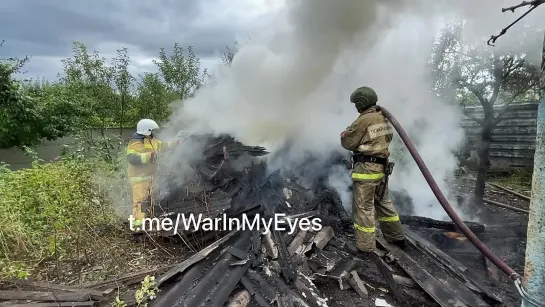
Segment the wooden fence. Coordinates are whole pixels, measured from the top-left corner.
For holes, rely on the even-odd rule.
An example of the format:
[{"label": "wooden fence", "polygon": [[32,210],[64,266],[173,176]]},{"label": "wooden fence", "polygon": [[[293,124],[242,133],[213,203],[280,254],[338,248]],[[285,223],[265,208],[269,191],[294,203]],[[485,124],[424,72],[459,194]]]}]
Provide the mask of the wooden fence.
[{"label": "wooden fence", "polygon": [[[538,104],[534,102],[528,103],[512,104],[504,115],[502,120],[493,131],[490,153],[491,157],[491,169],[498,169],[532,168],[535,148],[537,113]],[[480,130],[479,124],[464,115],[461,126],[465,129],[470,148],[474,150],[479,143],[480,138],[479,134]],[[478,118],[484,118],[482,107],[466,107],[465,111]],[[499,106],[495,108],[496,116],[503,107]]]}]

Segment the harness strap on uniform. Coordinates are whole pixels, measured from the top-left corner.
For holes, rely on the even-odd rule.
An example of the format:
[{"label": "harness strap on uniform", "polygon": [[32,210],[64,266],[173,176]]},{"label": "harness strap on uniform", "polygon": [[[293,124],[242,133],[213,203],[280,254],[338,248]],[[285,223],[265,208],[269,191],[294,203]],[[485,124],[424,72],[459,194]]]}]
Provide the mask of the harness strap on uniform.
[{"label": "harness strap on uniform", "polygon": [[360,153],[354,153],[353,155],[353,159],[354,163],[365,163],[365,162],[385,165],[388,163],[388,159],[386,158],[364,155]]}]

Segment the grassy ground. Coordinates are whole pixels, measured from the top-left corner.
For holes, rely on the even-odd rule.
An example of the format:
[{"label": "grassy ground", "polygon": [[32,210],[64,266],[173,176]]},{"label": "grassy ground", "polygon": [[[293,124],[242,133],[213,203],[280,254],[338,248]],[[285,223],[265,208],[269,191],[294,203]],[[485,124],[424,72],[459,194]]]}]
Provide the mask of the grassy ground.
[{"label": "grassy ground", "polygon": [[524,170],[522,171],[517,171],[508,176],[492,176],[489,178],[489,182],[497,184],[513,190],[527,196],[530,196],[532,176],[532,172],[528,170]]}]

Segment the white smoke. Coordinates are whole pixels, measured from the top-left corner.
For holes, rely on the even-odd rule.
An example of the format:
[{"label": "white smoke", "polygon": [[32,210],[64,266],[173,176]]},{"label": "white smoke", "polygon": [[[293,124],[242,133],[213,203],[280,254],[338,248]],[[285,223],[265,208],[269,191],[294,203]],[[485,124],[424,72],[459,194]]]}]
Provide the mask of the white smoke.
[{"label": "white smoke", "polygon": [[[430,81],[426,68],[434,37],[444,21],[456,14],[474,21],[472,28],[486,27],[485,36],[479,36],[484,46],[487,37],[503,27],[506,22],[489,22],[501,17],[501,1],[479,1],[479,13],[471,9],[475,2],[464,1],[448,4],[438,1],[432,6],[429,1],[411,0],[300,0],[288,2],[270,22],[250,33],[251,40],[241,45],[230,68],[222,68],[216,74],[213,83],[203,89],[193,98],[181,103],[166,128],[165,133],[173,135],[181,130],[221,133],[227,133],[250,145],[260,145],[272,152],[284,146],[286,141],[293,141],[290,154],[273,167],[291,167],[293,162],[305,159],[305,152],[313,152],[315,159],[327,158],[332,151],[346,152],[340,147],[339,134],[359,115],[347,99],[355,88],[365,85],[375,88],[379,97],[379,104],[391,111],[409,134],[433,175],[446,193],[449,187],[442,180],[451,175],[457,164],[453,154],[463,137],[459,124],[461,114],[456,106],[450,106],[430,94]],[[405,148],[400,146],[401,152],[392,158],[400,162],[393,171],[391,190],[407,190],[415,203],[415,214],[437,218],[445,217],[444,211],[439,205],[416,165]],[[349,171],[337,169],[329,177],[330,186],[339,191],[346,208],[351,211],[351,195],[346,191],[350,182]]]}]

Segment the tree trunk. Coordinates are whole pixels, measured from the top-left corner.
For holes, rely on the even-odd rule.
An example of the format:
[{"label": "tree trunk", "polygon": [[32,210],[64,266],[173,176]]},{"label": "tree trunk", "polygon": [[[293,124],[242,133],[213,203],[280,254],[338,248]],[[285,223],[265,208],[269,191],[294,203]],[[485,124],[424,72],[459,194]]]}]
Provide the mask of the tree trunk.
[{"label": "tree trunk", "polygon": [[474,197],[474,205],[482,205],[485,192],[485,187],[487,179],[487,175],[490,165],[490,146],[493,128],[494,128],[493,117],[489,118],[485,114],[485,118],[483,122],[481,127],[480,140],[477,152],[479,159],[477,179],[476,181]]}]

